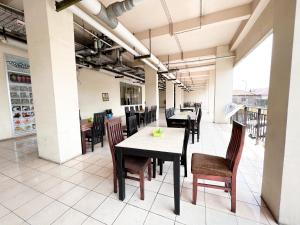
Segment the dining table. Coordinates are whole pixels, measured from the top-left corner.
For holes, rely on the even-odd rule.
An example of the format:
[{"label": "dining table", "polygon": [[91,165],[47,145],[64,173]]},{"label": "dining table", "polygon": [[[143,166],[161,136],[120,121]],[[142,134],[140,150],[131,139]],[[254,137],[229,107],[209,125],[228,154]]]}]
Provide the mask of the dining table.
[{"label": "dining table", "polygon": [[153,136],[153,130],[156,127],[145,127],[133,135],[116,145],[117,173],[118,178],[119,194],[119,200],[124,200],[126,191],[125,186],[124,156],[128,155],[153,158],[155,160],[158,158],[165,161],[173,161],[174,197],[174,213],[179,216],[180,212],[180,160],[182,153],[182,149],[184,140],[184,136],[185,128],[161,128],[162,132],[161,136],[157,137]]},{"label": "dining table", "polygon": [[183,111],[187,111],[194,112],[195,108],[196,107],[182,107],[184,108],[180,108],[180,111],[185,112]]},{"label": "dining table", "polygon": [[197,116],[196,113],[192,112],[179,112],[181,113],[177,113],[169,118],[169,120],[174,121],[178,123],[186,123],[188,119],[188,114],[190,117],[191,123],[192,139],[192,144],[194,144],[195,129],[195,125],[197,120]]},{"label": "dining table", "polygon": [[87,150],[86,143],[86,135],[91,129],[93,125],[93,123],[87,119],[84,119],[80,121],[81,140],[82,150],[82,154],[86,154],[86,148]]}]

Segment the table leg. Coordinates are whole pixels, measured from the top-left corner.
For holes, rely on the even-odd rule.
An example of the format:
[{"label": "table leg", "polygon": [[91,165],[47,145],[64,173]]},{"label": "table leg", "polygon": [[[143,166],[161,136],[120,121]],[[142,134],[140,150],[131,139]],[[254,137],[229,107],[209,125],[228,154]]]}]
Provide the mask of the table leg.
[{"label": "table leg", "polygon": [[117,175],[118,179],[119,195],[119,200],[123,201],[125,198],[125,181],[123,171],[123,158],[122,149],[120,149],[116,148],[116,152],[117,166]]},{"label": "table leg", "polygon": [[191,121],[192,125],[192,144],[194,144],[194,140],[195,130],[195,123],[194,125],[195,121],[196,120],[193,120]]},{"label": "table leg", "polygon": [[86,136],[86,132],[85,131],[81,131],[81,140],[82,150],[82,154],[86,154],[86,141],[85,140]]},{"label": "table leg", "polygon": [[153,158],[153,178],[156,178],[156,166],[157,158]]},{"label": "table leg", "polygon": [[180,215],[180,156],[176,156],[173,162],[173,167],[174,191],[174,197],[175,213],[176,215]]}]

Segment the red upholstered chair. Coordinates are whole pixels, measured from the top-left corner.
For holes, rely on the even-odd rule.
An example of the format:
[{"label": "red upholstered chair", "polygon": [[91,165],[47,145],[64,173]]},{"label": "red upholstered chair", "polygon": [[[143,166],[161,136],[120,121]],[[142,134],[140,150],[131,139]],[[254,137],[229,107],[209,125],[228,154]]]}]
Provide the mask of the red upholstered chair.
[{"label": "red upholstered chair", "polygon": [[[197,196],[197,186],[200,186],[208,188],[214,188],[229,191],[231,195],[231,211],[236,213],[236,178],[238,167],[241,157],[244,144],[245,130],[245,126],[237,122],[233,121],[232,133],[225,158],[221,157],[203,154],[195,153],[192,156],[192,163],[193,185],[193,204],[196,204]],[[224,182],[224,186],[215,185],[200,183],[198,183],[198,179],[210,180],[215,181]]]},{"label": "red upholstered chair", "polygon": [[[132,156],[125,156],[124,158],[124,162],[125,178],[135,180],[140,182],[140,186],[141,200],[144,200],[144,172],[147,167],[148,169],[148,179],[150,182],[151,178],[151,158]],[[110,148],[112,157],[113,167],[113,177],[114,191],[116,194],[117,190],[117,181],[116,166],[115,149],[115,145],[116,145],[124,140],[122,127],[120,118],[115,118],[107,121],[106,124],[109,143]],[[139,178],[131,177],[133,176],[128,176],[127,173],[135,174],[139,175]]]}]

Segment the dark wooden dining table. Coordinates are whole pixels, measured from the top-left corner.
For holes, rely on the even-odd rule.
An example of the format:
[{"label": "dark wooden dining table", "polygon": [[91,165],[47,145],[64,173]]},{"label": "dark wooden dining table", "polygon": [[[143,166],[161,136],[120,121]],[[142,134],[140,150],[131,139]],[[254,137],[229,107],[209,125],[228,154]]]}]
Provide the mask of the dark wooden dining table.
[{"label": "dark wooden dining table", "polygon": [[194,144],[195,128],[195,124],[197,120],[197,117],[195,113],[189,112],[181,112],[183,113],[176,114],[170,117],[169,120],[173,120],[177,122],[184,123],[188,120],[188,117],[187,117],[189,114],[191,121],[192,138],[192,144]]},{"label": "dark wooden dining table", "polygon": [[174,211],[176,215],[180,215],[180,158],[182,153],[182,149],[184,138],[185,128],[162,128],[163,132],[162,137],[154,137],[152,134],[154,127],[145,127],[135,134],[116,145],[117,171],[119,191],[119,200],[125,200],[125,175],[123,167],[124,167],[124,156],[128,155],[148,157],[153,158],[157,158],[161,159],[165,161],[172,161],[173,163],[174,194],[174,201],[175,209]]},{"label": "dark wooden dining table", "polygon": [[89,122],[88,119],[84,119],[80,121],[80,125],[81,137],[82,150],[82,154],[86,154],[86,135],[88,131],[90,131],[93,125],[92,122]]}]

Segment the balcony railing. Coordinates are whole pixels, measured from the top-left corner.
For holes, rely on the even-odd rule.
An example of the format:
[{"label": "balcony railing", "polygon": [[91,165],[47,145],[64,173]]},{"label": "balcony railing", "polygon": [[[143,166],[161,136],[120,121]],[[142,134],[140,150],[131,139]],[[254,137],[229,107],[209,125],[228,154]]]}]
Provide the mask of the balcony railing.
[{"label": "balcony railing", "polygon": [[267,123],[267,109],[263,108],[249,107],[245,107],[241,109],[231,118],[244,124],[246,124],[248,133],[250,138],[255,139],[257,144],[261,141],[261,142],[265,142]]}]

